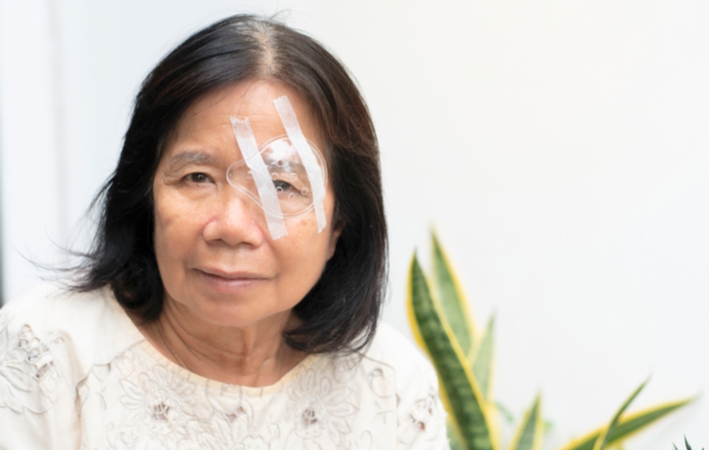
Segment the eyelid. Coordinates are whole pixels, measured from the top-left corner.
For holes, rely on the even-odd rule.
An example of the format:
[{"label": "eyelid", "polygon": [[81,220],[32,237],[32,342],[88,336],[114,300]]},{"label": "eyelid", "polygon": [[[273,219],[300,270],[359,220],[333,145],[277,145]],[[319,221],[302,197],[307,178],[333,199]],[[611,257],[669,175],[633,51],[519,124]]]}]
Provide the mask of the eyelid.
[{"label": "eyelid", "polygon": [[278,182],[283,183],[289,187],[291,189],[301,192],[305,186],[306,183],[299,179],[300,180],[291,180],[285,177],[276,177],[278,178],[274,178],[274,183]]},{"label": "eyelid", "polygon": [[192,178],[199,175],[203,175],[206,179],[206,181],[214,181],[213,177],[210,174],[203,171],[194,171],[188,173],[183,177],[193,182],[198,183],[200,183]]},{"label": "eyelid", "polygon": [[[211,166],[192,165],[181,168],[183,169],[176,173],[174,178],[183,182],[195,185],[214,184],[221,184],[222,182],[226,182],[226,173],[220,168],[213,167]],[[197,179],[201,174],[205,179]]]}]

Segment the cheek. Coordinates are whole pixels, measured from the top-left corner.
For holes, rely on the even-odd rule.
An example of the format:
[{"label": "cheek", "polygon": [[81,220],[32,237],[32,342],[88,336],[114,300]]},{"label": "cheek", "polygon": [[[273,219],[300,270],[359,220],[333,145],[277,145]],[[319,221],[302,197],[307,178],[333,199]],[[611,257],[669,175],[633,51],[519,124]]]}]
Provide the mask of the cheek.
[{"label": "cheek", "polygon": [[204,214],[199,208],[191,207],[190,203],[170,195],[156,195],[154,215],[155,221],[154,237],[156,257],[160,266],[167,259],[174,259],[190,250],[189,244],[195,242],[195,237],[199,235]]},{"label": "cheek", "polygon": [[319,277],[330,255],[330,241],[331,233],[328,226],[318,234],[315,220],[307,220],[287,222],[288,236],[272,242],[279,255],[279,259],[298,272],[302,276],[313,282]]}]

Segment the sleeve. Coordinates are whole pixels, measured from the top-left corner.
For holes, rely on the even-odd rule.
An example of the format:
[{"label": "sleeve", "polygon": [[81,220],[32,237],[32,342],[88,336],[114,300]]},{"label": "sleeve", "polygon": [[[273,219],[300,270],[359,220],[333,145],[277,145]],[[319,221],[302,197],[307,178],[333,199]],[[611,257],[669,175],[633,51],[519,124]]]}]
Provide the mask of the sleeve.
[{"label": "sleeve", "polygon": [[73,397],[67,388],[52,355],[51,348],[54,343],[38,338],[31,326],[19,317],[12,318],[10,312],[4,309],[0,311],[0,450],[47,449],[79,449],[79,439],[78,421]]}]

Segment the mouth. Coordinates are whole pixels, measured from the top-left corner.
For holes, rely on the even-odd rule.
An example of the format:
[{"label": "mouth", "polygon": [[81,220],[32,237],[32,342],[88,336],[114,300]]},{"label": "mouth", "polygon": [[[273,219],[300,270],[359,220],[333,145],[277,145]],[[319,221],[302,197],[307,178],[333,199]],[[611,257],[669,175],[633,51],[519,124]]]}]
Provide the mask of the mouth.
[{"label": "mouth", "polygon": [[217,269],[206,269],[196,269],[197,271],[209,276],[214,277],[221,278],[227,280],[234,280],[265,279],[266,277],[262,275],[256,273],[245,271],[225,271]]},{"label": "mouth", "polygon": [[238,292],[252,288],[268,280],[268,277],[250,272],[235,271],[231,272],[212,269],[194,269],[198,275],[207,286],[219,292],[230,293]]}]

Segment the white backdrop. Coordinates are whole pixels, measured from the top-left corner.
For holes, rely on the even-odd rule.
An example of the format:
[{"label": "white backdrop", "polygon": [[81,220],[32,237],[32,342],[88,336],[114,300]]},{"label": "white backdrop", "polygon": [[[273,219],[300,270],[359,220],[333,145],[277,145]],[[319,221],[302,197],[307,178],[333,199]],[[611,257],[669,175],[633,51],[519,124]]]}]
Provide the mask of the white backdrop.
[{"label": "white backdrop", "polygon": [[114,167],[138,84],[159,58],[192,31],[237,11],[269,14],[284,10],[286,22],[318,38],[350,67],[371,108],[380,137],[391,242],[391,283],[385,320],[410,335],[403,308],[407,265],[415,247],[426,261],[428,227],[434,223],[470,295],[479,325],[495,312],[497,324],[496,398],[518,416],[541,391],[545,417],[553,423],[546,449],[608,421],[623,399],[650,374],[653,378],[635,406],[700,393],[700,400],[635,438],[626,449],[668,450],[686,434],[694,448],[708,447],[708,3],[694,0],[635,0],[559,1],[473,0],[267,1],[169,0],[102,2],[83,0],[0,0],[0,137],[3,297],[10,298],[37,282],[38,271],[26,258],[50,263],[62,261],[53,243],[65,244],[99,186]]}]

